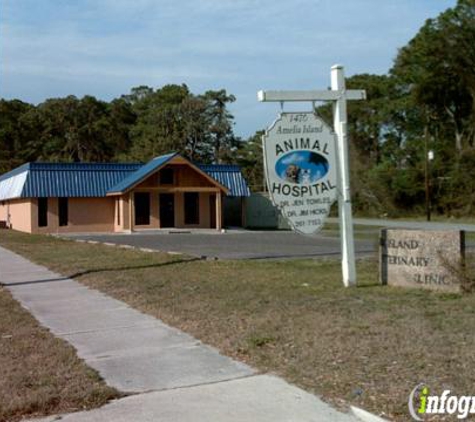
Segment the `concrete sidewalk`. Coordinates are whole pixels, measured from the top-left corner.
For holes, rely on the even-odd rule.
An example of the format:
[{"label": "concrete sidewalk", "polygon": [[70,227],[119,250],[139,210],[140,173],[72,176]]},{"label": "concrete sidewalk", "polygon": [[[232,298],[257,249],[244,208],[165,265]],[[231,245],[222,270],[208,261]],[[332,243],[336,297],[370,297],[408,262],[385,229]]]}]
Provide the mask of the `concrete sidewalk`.
[{"label": "concrete sidewalk", "polygon": [[[218,421],[223,422],[246,421],[313,421],[346,422],[357,421],[356,417],[338,412],[316,397],[274,376],[258,374],[253,368],[224,356],[190,336],[99,292],[33,263],[5,249],[0,247],[0,282],[7,287],[18,301],[57,336],[71,343],[88,365],[98,370],[107,383],[121,391],[138,394],[112,402],[100,409],[64,415],[62,421],[132,421],[136,422],[161,421]],[[56,418],[51,417],[42,419],[50,422]]]}]

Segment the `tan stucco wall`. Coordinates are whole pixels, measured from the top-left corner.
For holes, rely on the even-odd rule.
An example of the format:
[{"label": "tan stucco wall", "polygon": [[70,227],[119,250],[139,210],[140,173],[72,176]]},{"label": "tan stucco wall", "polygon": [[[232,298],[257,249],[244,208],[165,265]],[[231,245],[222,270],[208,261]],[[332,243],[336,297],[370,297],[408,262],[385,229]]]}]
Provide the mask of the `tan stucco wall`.
[{"label": "tan stucco wall", "polygon": [[[121,197],[114,197],[114,231],[116,232],[121,230],[123,223],[122,218],[123,220],[123,214],[121,211],[120,203],[121,199]],[[120,216],[120,222],[119,224],[119,220],[118,216]]]},{"label": "tan stucco wall", "polygon": [[[134,221],[134,228],[141,229],[145,229],[160,228],[159,209],[159,195],[158,191],[154,190],[148,191],[141,189],[140,193],[141,192],[149,193],[150,197],[150,224],[146,225],[136,225]],[[133,214],[133,218],[135,221],[135,206],[134,204],[132,210]],[[135,191],[131,194],[134,195]],[[128,228],[128,222],[127,225]]]},{"label": "tan stucco wall", "polygon": [[[121,224],[114,223],[114,231],[126,231],[130,230],[129,208],[132,210],[132,225],[134,230],[160,228],[160,208],[159,197],[160,193],[169,193],[174,194],[175,200],[174,209],[175,207],[175,227],[180,228],[211,228],[211,217],[209,199],[212,190],[214,195],[219,191],[220,186],[207,176],[194,168],[190,166],[189,162],[180,157],[176,157],[168,164],[163,168],[143,180],[130,192],[121,197],[123,201],[119,204],[121,211]],[[136,226],[134,222],[135,212],[135,207],[133,201],[133,196],[135,191],[146,192],[150,193],[150,225],[144,225]],[[193,225],[185,225],[184,218],[184,191],[194,192],[199,192],[200,204],[200,220],[199,224]],[[171,184],[161,185],[161,171],[165,168],[174,168],[174,182]],[[117,210],[114,215],[117,216]]]},{"label": "tan stucco wall", "polygon": [[[130,231],[129,208],[129,195],[124,195],[119,197],[113,197],[117,202],[114,203],[115,207],[119,206],[119,210],[115,209],[114,216],[114,231],[119,232],[126,231]],[[117,213],[120,213],[120,224],[118,224],[117,219]]]},{"label": "tan stucco wall", "polygon": [[58,203],[57,198],[48,198],[47,209],[47,221],[48,225],[45,227],[38,227],[38,199],[34,198],[32,201],[32,233],[55,233],[59,232],[58,227],[58,212],[57,214]]},{"label": "tan stucco wall", "polygon": [[[188,165],[178,164],[171,164],[164,167],[163,169],[169,168],[173,168],[174,172],[174,183],[171,185],[161,185],[164,187],[180,186],[181,187],[216,187],[213,183],[193,168]],[[161,170],[151,175],[137,186],[137,188],[143,188],[156,187],[160,185],[160,174]]]},{"label": "tan stucco wall", "polygon": [[137,229],[152,228],[161,228],[160,217],[159,193],[174,193],[175,199],[175,227],[180,228],[210,228],[210,226],[209,192],[199,192],[200,209],[199,212],[200,220],[199,224],[193,225],[186,225],[184,215],[184,191],[175,191],[186,187],[186,191],[194,192],[193,188],[201,189],[205,188],[212,189],[217,189],[215,184],[211,183],[207,178],[194,169],[178,160],[178,164],[171,164],[165,167],[171,167],[175,170],[174,183],[171,185],[160,186],[160,172],[154,174],[149,177],[138,185],[135,189],[144,192],[149,192],[151,200],[151,208],[150,225],[144,225],[133,227]]},{"label": "tan stucco wall", "polygon": [[114,197],[114,232],[130,232],[129,205],[129,194],[118,197]]},{"label": "tan stucco wall", "polygon": [[[210,228],[210,209],[209,198],[212,191],[217,192],[221,187],[197,170],[191,167],[187,160],[177,157],[169,165],[175,169],[174,183],[170,185],[160,186],[160,171],[150,176],[130,192],[120,196],[112,196],[100,198],[68,198],[68,225],[59,227],[58,198],[48,198],[48,225],[44,227],[38,227],[38,202],[37,198],[29,199],[13,200],[0,204],[0,220],[7,220],[10,213],[10,221],[14,229],[32,233],[104,232],[126,232],[132,229],[160,228],[160,210],[159,197],[160,193],[173,193],[175,197],[175,227],[182,228]],[[145,226],[135,226],[134,191],[150,192],[150,224]],[[198,225],[184,225],[184,191],[199,192],[199,212],[200,220]]]},{"label": "tan stucco wall", "polygon": [[211,187],[216,186],[213,184],[194,169],[187,166],[178,166],[178,184],[183,187]]},{"label": "tan stucco wall", "polygon": [[[210,228],[211,217],[210,219],[209,199],[210,193],[204,192],[199,193],[200,210],[199,211],[200,223],[195,225],[189,225],[185,224],[184,201],[184,192],[174,192],[175,202],[174,206],[175,212],[175,228]],[[159,192],[155,191],[150,191],[151,205],[150,225],[134,225],[134,229],[161,228],[160,217],[160,205]],[[125,221],[125,226],[119,227],[115,226],[115,230],[118,231],[128,230],[128,218]],[[128,204],[125,208],[124,212],[128,215]],[[141,192],[146,192],[142,188]]]},{"label": "tan stucco wall", "polygon": [[31,213],[32,205],[30,199],[18,199],[3,202],[0,206],[0,220],[8,221],[8,214],[10,214],[10,220],[11,228],[20,231],[31,233],[32,229],[32,222]]},{"label": "tan stucco wall", "polygon": [[[130,230],[129,205],[130,196],[128,194],[120,197],[92,198],[69,198],[68,211],[68,225],[59,227],[58,198],[48,198],[48,227],[38,227],[38,202],[37,198],[8,201],[0,204],[0,220],[7,220],[8,209],[10,214],[10,220],[13,229],[30,233],[63,233],[86,232],[121,232]],[[204,192],[199,193],[200,209],[199,213],[200,223],[196,225],[184,225],[184,192],[175,192],[175,228],[210,228],[210,193]],[[134,229],[147,228],[160,228],[159,209],[159,192],[151,190],[151,207],[150,226],[134,226]],[[120,225],[117,218],[118,209],[120,209]]]},{"label": "tan stucco wall", "polygon": [[211,228],[210,224],[209,193],[199,193],[199,224],[193,225],[185,224],[184,196],[185,193],[179,192],[175,194],[175,223],[176,227],[181,228]]},{"label": "tan stucco wall", "polygon": [[201,227],[210,228],[210,220],[209,193],[203,193],[201,194],[200,195],[200,225]]},{"label": "tan stucco wall", "polygon": [[153,228],[159,228],[160,226],[159,209],[159,193],[155,191],[150,193],[151,201],[151,208],[150,227]]},{"label": "tan stucco wall", "polygon": [[0,221],[7,221],[8,214],[7,203],[6,201],[0,201]]},{"label": "tan stucco wall", "polygon": [[112,232],[114,229],[114,209],[115,199],[107,197],[105,198],[69,198],[68,211],[68,225],[60,227],[58,219],[58,202],[57,198],[48,198],[48,227],[38,227],[38,216],[37,199],[33,199],[32,216],[32,233],[57,233],[80,232]]},{"label": "tan stucco wall", "polygon": [[175,193],[175,225],[177,228],[181,228],[185,227],[184,222],[184,197],[183,193],[179,192]]}]

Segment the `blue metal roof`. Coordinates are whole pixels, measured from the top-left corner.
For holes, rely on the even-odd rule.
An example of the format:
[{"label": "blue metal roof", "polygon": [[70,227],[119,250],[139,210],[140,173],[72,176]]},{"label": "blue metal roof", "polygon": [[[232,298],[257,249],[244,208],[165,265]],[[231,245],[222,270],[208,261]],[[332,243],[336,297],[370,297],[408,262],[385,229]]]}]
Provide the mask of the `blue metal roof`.
[{"label": "blue metal roof", "polygon": [[166,155],[160,156],[153,159],[119,182],[108,189],[107,193],[122,193],[141,182],[151,174],[169,161],[178,154],[176,153],[171,153]]},{"label": "blue metal roof", "polygon": [[138,168],[140,168],[140,164],[97,164],[83,163],[63,164],[31,163],[30,168],[21,197],[97,197],[106,196],[108,189],[121,181]]},{"label": "blue metal roof", "polygon": [[251,195],[250,190],[242,174],[239,166],[235,165],[225,165],[214,164],[210,165],[197,165],[200,169],[224,186],[229,188],[228,196],[240,196],[247,197]]},{"label": "blue metal roof", "polygon": [[[103,197],[109,192],[121,192],[138,183],[176,155],[175,153],[159,157],[144,165],[140,163],[41,163],[37,162],[27,163],[0,176],[0,200],[24,197]],[[195,165],[221,184],[229,189],[228,196],[249,196],[250,192],[238,166],[232,165]]]},{"label": "blue metal roof", "polygon": [[[0,179],[0,200],[24,197],[101,197],[106,195],[108,189],[122,180],[143,165],[139,163],[120,164],[116,163],[48,163],[32,162],[21,166],[3,175]],[[15,183],[16,179],[20,179],[19,183]],[[9,186],[15,186],[14,190]]]}]

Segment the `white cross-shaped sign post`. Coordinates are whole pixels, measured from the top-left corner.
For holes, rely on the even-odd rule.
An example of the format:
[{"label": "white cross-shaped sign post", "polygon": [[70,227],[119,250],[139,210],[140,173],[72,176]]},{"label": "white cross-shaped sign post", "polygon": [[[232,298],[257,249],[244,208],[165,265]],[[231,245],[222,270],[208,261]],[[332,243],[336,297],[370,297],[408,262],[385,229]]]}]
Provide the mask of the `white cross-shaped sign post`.
[{"label": "white cross-shaped sign post", "polygon": [[331,69],[331,90],[291,91],[258,91],[258,100],[262,102],[300,102],[333,101],[334,131],[337,137],[337,157],[338,163],[337,172],[339,215],[341,238],[343,283],[347,287],[356,285],[356,277],[352,214],[349,173],[349,159],[347,135],[347,100],[366,100],[366,90],[346,90],[343,67],[335,64]]}]

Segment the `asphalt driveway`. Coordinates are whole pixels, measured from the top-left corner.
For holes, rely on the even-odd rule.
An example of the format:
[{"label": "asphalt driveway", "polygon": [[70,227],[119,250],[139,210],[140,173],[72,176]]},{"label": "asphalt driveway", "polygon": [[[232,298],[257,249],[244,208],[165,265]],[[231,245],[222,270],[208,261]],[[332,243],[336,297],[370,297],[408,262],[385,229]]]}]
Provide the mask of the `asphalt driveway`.
[{"label": "asphalt driveway", "polygon": [[[245,231],[230,231],[225,233],[197,232],[191,233],[136,232],[131,234],[93,234],[68,236],[79,239],[126,245],[162,251],[183,253],[193,256],[224,259],[260,259],[293,258],[340,256],[340,239],[322,236],[308,237],[285,231],[261,231],[257,232]],[[375,251],[376,247],[374,240],[357,240],[355,244],[357,254],[367,254]]]}]

